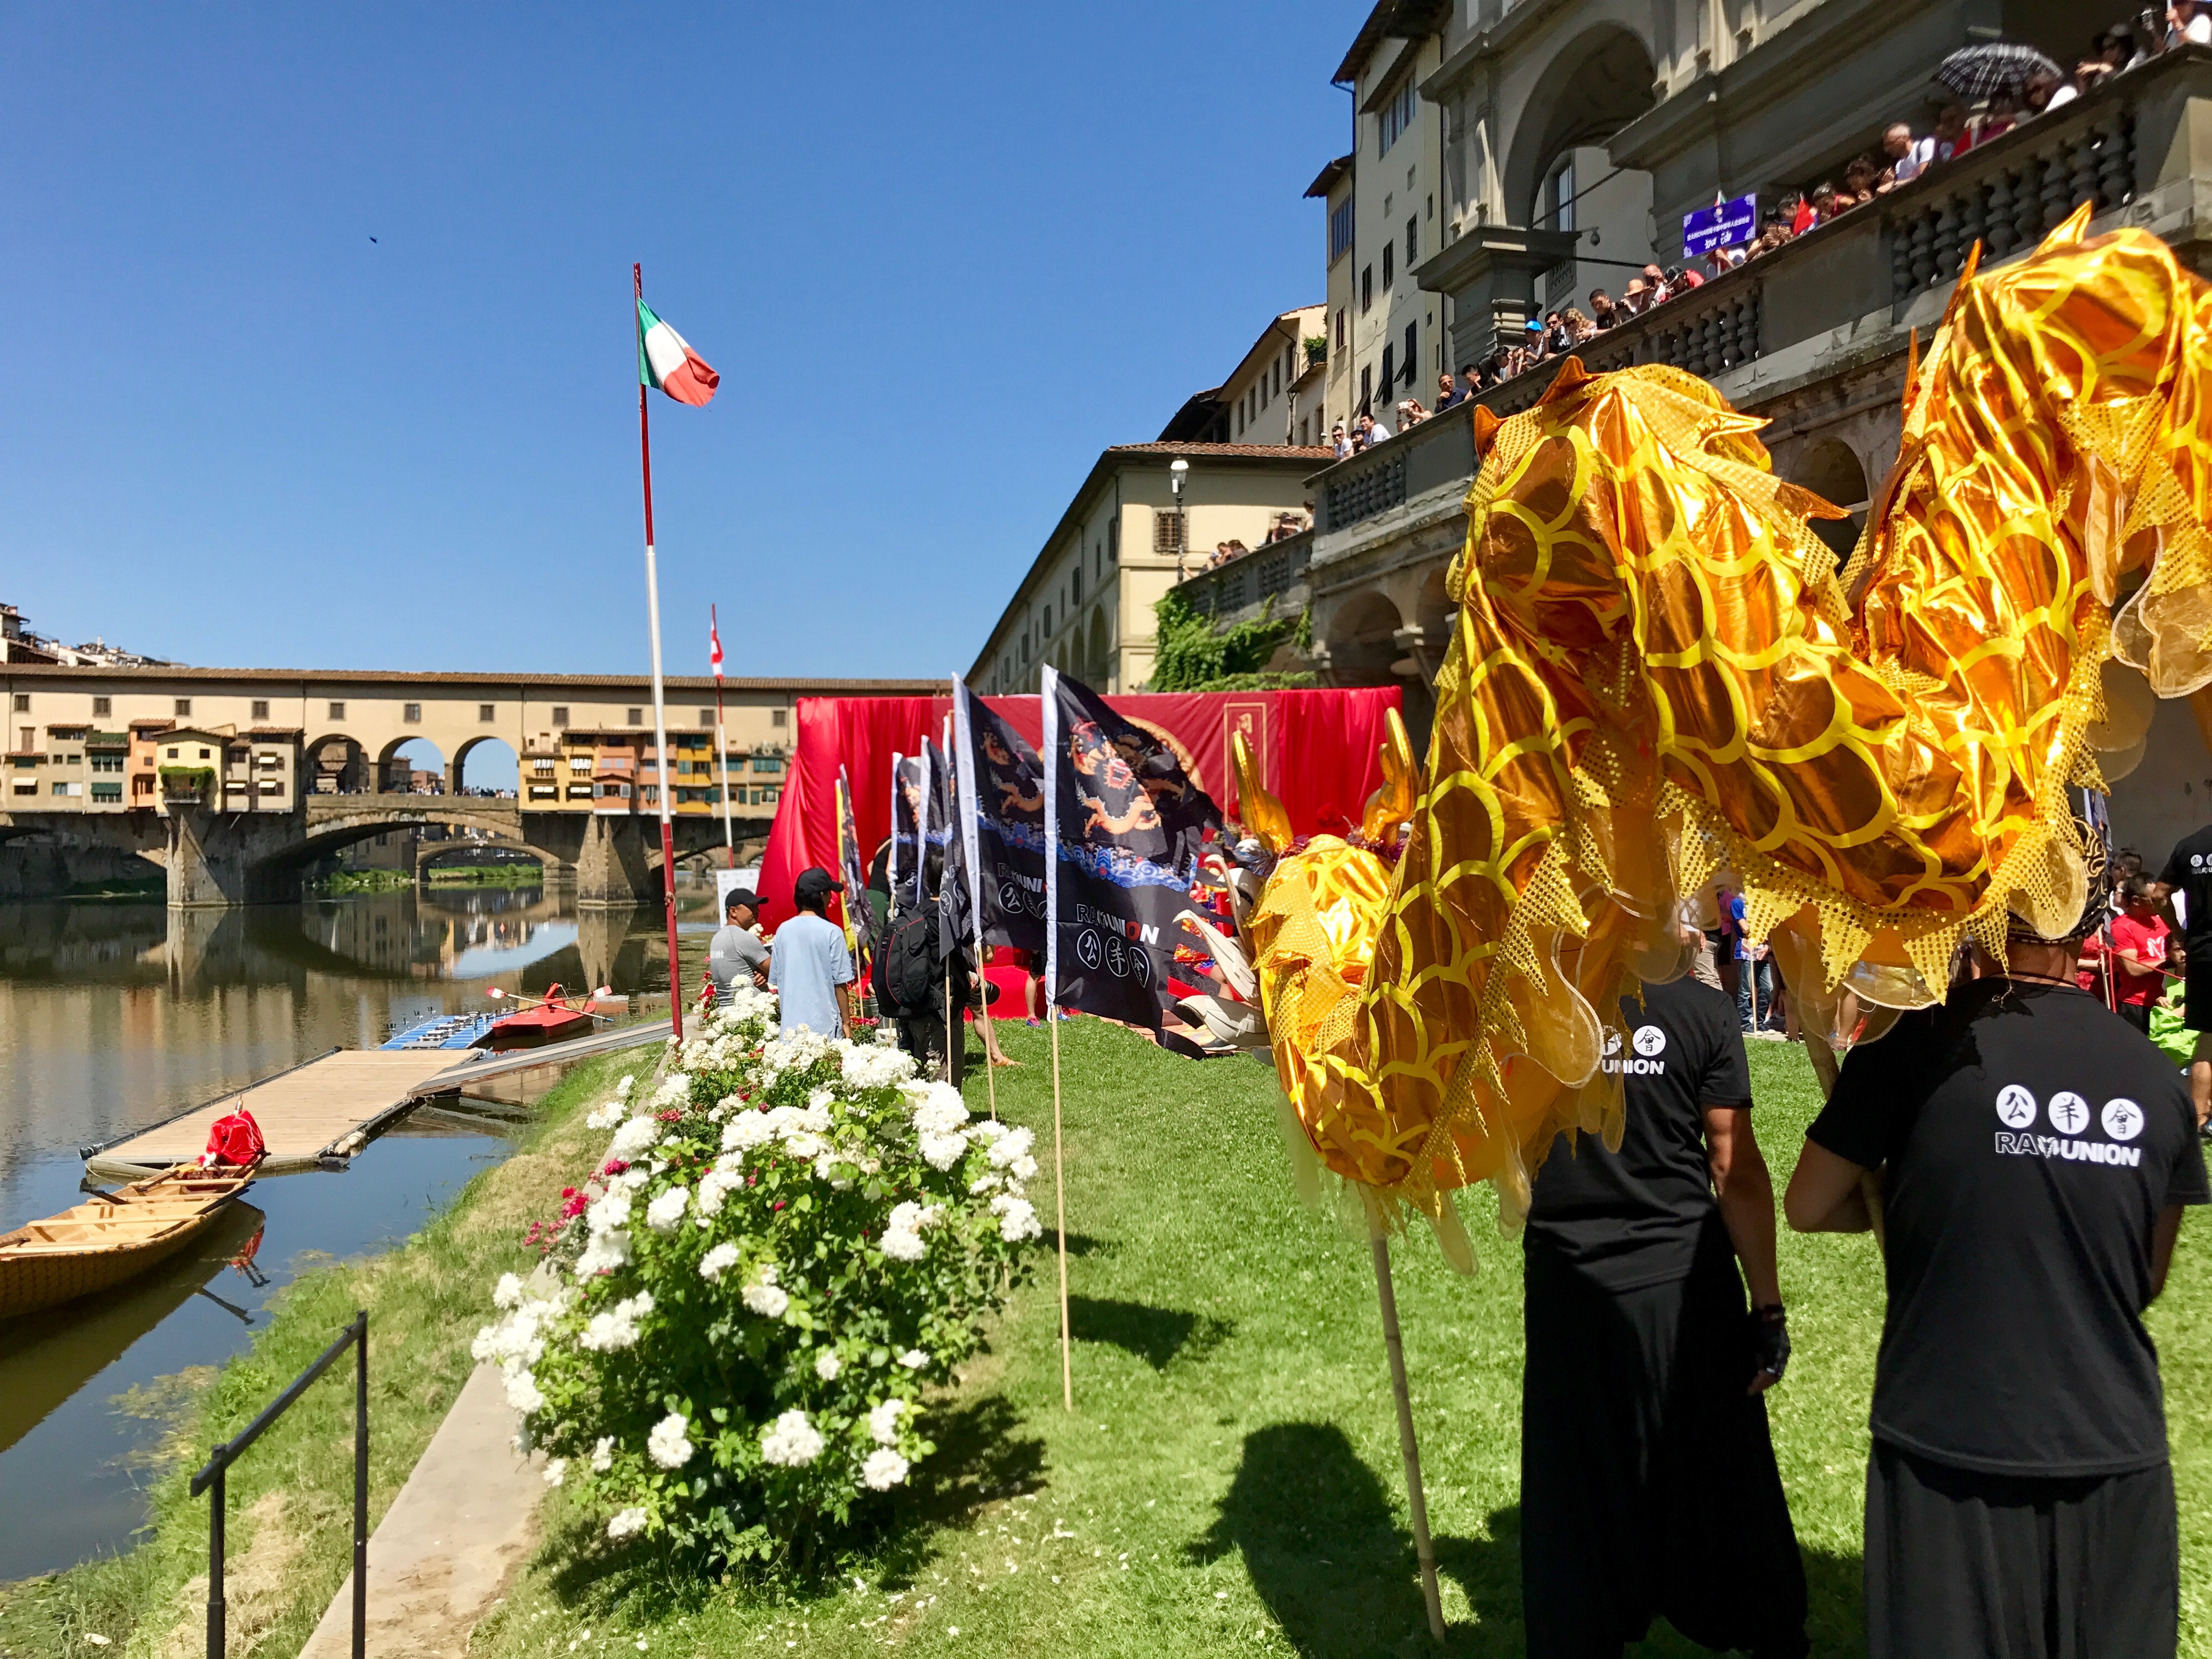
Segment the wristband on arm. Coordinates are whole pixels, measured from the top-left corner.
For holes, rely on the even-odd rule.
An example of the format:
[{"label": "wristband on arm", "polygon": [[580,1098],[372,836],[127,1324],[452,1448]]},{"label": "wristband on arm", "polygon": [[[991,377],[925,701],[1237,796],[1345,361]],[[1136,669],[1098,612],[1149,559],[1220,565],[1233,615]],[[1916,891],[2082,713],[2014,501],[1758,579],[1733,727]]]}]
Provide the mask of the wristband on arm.
[{"label": "wristband on arm", "polygon": [[1784,1376],[1791,1351],[1784,1307],[1778,1303],[1753,1309],[1752,1316],[1753,1354],[1757,1370],[1778,1381]]}]

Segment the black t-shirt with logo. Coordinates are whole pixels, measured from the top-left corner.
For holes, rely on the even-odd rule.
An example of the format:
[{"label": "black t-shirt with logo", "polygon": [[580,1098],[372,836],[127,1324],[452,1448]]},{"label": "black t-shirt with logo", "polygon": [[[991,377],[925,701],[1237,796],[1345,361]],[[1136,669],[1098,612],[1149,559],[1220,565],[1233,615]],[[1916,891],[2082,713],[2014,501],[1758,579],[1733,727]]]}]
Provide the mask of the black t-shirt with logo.
[{"label": "black t-shirt with logo", "polygon": [[2212,826],[2193,833],[2175,845],[2159,878],[2166,884],[2184,893],[2185,900],[2185,940],[2191,964],[2212,963]]},{"label": "black t-shirt with logo", "polygon": [[2168,1457],[2157,1355],[2139,1316],[2150,1298],[2152,1229],[2166,1206],[2207,1202],[2206,1175],[2187,1085],[2179,1070],[2127,1023],[2079,989],[1996,978],[1961,986],[1944,1006],[1905,1014],[1881,1040],[1853,1049],[1808,1139],[1839,1157],[1870,1169],[1884,1164],[1887,1309],[1870,1414],[1874,1436],[1910,1452],[1972,1471],[2042,1476],[2109,1474],[2157,1466]]},{"label": "black t-shirt with logo", "polygon": [[1608,1152],[1596,1136],[1560,1133],[1536,1176],[1525,1236],[1527,1249],[1549,1250],[1609,1290],[1627,1291],[1678,1279],[1688,1275],[1704,1230],[1722,1224],[1711,1183],[1702,1108],[1747,1106],[1752,1097],[1736,1006],[1723,992],[1687,978],[1645,988],[1642,1000],[1626,996],[1604,1035],[1603,1069],[1625,1074],[1626,1121],[1620,1149]]}]

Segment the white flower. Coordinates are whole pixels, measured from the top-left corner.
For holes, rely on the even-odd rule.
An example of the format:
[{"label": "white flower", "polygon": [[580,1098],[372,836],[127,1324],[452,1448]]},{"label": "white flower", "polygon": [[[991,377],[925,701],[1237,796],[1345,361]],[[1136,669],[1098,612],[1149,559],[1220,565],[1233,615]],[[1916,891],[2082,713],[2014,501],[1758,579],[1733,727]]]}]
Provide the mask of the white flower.
[{"label": "white flower", "polygon": [[596,1131],[603,1131],[613,1128],[623,1121],[626,1114],[626,1109],[619,1099],[605,1103],[588,1114],[585,1121],[586,1127]]},{"label": "white flower", "polygon": [[1037,1161],[1032,1156],[1024,1156],[1015,1160],[1011,1167],[1011,1173],[1016,1180],[1025,1182],[1034,1178],[1038,1171]]},{"label": "white flower", "polygon": [[680,1223],[689,1206],[691,1195],[687,1188],[678,1186],[668,1188],[654,1198],[647,1207],[646,1217],[647,1224],[656,1231],[664,1234],[673,1231]]},{"label": "white flower", "polygon": [[692,1088],[692,1077],[684,1072],[678,1071],[669,1073],[653,1096],[651,1104],[656,1109],[680,1107],[690,1104]]},{"label": "white flower", "polygon": [[714,1283],[738,1261],[739,1253],[735,1243],[726,1242],[711,1248],[701,1260],[698,1270],[702,1278]]},{"label": "white flower", "polygon": [[679,1468],[691,1458],[696,1449],[687,1437],[688,1419],[680,1413],[672,1413],[653,1427],[647,1436],[647,1451],[653,1461],[661,1468],[671,1469]]},{"label": "white flower", "polygon": [[970,1115],[959,1091],[946,1083],[934,1082],[927,1085],[914,1109],[914,1123],[918,1134],[924,1136],[950,1134],[959,1130],[967,1121]]},{"label": "white flower", "polygon": [[991,1211],[1000,1217],[1000,1231],[1005,1242],[1018,1243],[1040,1237],[1042,1231],[1033,1205],[1026,1198],[1009,1194],[1002,1194],[992,1200]]},{"label": "white flower", "polygon": [[988,1159],[993,1166],[1002,1169],[1008,1168],[1031,1152],[1034,1142],[1033,1132],[1027,1127],[986,1138],[992,1142]]},{"label": "white flower", "polygon": [[842,1362],[836,1350],[825,1347],[818,1352],[814,1362],[814,1369],[818,1377],[826,1382],[835,1381],[841,1372]]},{"label": "white flower", "polygon": [[589,1279],[600,1272],[610,1272],[626,1265],[630,1258],[630,1236],[625,1229],[593,1236],[578,1260],[574,1270],[577,1279]]},{"label": "white flower", "polygon": [[611,1160],[631,1161],[654,1144],[660,1137],[661,1126],[656,1119],[649,1115],[629,1117],[616,1132],[609,1145],[608,1156]]},{"label": "white flower", "polygon": [[774,1263],[763,1265],[757,1279],[746,1285],[741,1293],[741,1299],[749,1309],[764,1317],[774,1319],[781,1318],[790,1302],[787,1293],[778,1286],[779,1273]]},{"label": "white flower", "polygon": [[526,1370],[517,1369],[506,1371],[503,1377],[506,1397],[511,1408],[520,1413],[528,1414],[542,1410],[546,1402],[532,1374]]},{"label": "white flower", "polygon": [[911,1262],[923,1259],[927,1249],[926,1243],[918,1231],[894,1227],[886,1230],[879,1243],[884,1255],[894,1260]]},{"label": "white flower", "polygon": [[785,1148],[794,1158],[811,1160],[828,1153],[828,1143],[817,1134],[804,1129],[786,1135]]},{"label": "white flower", "polygon": [[911,1349],[897,1356],[897,1364],[910,1370],[918,1370],[930,1364],[930,1357],[924,1352],[918,1349]]},{"label": "white flower", "polygon": [[635,1080],[635,1074],[625,1074],[620,1079],[617,1087],[617,1097],[625,1097],[631,1091]]},{"label": "white flower", "polygon": [[848,1044],[841,1055],[841,1069],[843,1080],[854,1089],[872,1089],[896,1085],[913,1076],[914,1059],[902,1049],[875,1045]]},{"label": "white flower", "polygon": [[906,1402],[901,1399],[895,1397],[884,1400],[869,1413],[869,1424],[872,1437],[880,1444],[889,1447],[896,1443],[899,1418],[909,1409]]},{"label": "white flower", "polygon": [[633,1346],[639,1338],[638,1319],[651,1313],[655,1304],[650,1292],[641,1292],[635,1297],[617,1302],[611,1308],[592,1317],[576,1340],[580,1347],[596,1352],[615,1352]]},{"label": "white flower", "polygon": [[908,1462],[896,1451],[888,1447],[878,1447],[869,1454],[863,1465],[862,1474],[864,1484],[872,1490],[885,1491],[903,1482],[909,1470]]},{"label": "white flower", "polygon": [[776,1127],[769,1113],[748,1110],[735,1113],[722,1131],[721,1146],[726,1152],[744,1152],[763,1145],[774,1137]]},{"label": "white flower", "polygon": [[794,1409],[782,1413],[763,1437],[761,1443],[763,1459],[769,1463],[785,1467],[799,1467],[811,1462],[822,1451],[825,1443],[823,1436],[812,1426],[805,1411]]},{"label": "white flower", "polygon": [[968,1140],[965,1133],[947,1134],[925,1133],[919,1137],[919,1148],[924,1159],[930,1166],[941,1171],[950,1170],[967,1151]]},{"label": "white flower", "polygon": [[725,1170],[719,1162],[702,1178],[696,1197],[696,1206],[700,1217],[711,1217],[720,1213],[728,1194],[744,1186],[743,1176],[736,1170]]},{"label": "white flower", "polygon": [[969,1132],[974,1138],[989,1146],[1011,1131],[1009,1125],[994,1119],[987,1119],[973,1125]]},{"label": "white flower", "polygon": [[640,1531],[647,1523],[647,1513],[643,1508],[629,1507],[619,1511],[608,1521],[607,1535],[611,1539],[621,1539]]},{"label": "white flower", "polygon": [[512,1272],[502,1274],[496,1284],[493,1297],[495,1306],[499,1309],[511,1310],[518,1307],[523,1299],[524,1292],[520,1279]]},{"label": "white flower", "polygon": [[605,1474],[611,1469],[616,1442],[612,1437],[602,1437],[598,1441],[589,1461],[590,1466],[594,1472]]},{"label": "white flower", "polygon": [[548,1462],[544,1472],[544,1478],[546,1485],[551,1487],[559,1487],[564,1484],[568,1460],[564,1458],[554,1458]]}]

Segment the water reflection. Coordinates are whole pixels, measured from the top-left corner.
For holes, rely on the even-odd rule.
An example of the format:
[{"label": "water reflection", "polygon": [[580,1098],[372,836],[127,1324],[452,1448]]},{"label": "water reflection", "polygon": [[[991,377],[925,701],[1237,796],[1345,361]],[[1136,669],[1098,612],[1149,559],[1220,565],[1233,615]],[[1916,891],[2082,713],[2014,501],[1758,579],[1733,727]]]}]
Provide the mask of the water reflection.
[{"label": "water reflection", "polygon": [[[110,1141],[334,1047],[374,1048],[393,1029],[439,1012],[480,1010],[489,986],[535,994],[556,981],[643,995],[666,992],[659,911],[577,912],[567,894],[538,890],[448,890],[363,896],[223,912],[167,914],[160,905],[0,904],[0,1231],[78,1201],[82,1146]],[[408,1235],[507,1146],[498,1119],[426,1113],[368,1147],[347,1174],[283,1176],[258,1182],[227,1226],[159,1270],[112,1293],[0,1326],[0,1582],[123,1547],[143,1517],[143,1454],[160,1438],[160,1423],[114,1407],[126,1389],[137,1399],[186,1367],[216,1364],[248,1343],[270,1297],[305,1266],[375,1249]],[[711,893],[680,897],[688,954],[702,951]],[[550,1069],[511,1080],[500,1092],[510,1107],[534,1098],[556,1079]],[[251,1276],[230,1265],[266,1218]]]}]

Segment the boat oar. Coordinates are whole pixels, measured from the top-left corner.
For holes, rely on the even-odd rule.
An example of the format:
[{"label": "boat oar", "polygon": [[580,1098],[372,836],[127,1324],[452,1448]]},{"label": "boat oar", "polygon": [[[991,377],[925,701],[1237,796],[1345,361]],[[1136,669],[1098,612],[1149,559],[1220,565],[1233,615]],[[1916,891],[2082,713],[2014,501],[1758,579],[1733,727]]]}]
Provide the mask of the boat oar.
[{"label": "boat oar", "polygon": [[[495,1000],[511,1000],[525,1006],[516,1012],[526,1012],[531,1008],[555,1006],[546,998],[530,998],[520,993],[509,993],[495,986],[488,989],[486,995]],[[615,1023],[613,1017],[599,1014],[589,1008],[571,1008],[564,1001],[558,1005],[564,1012],[580,1013],[588,1018],[607,1023]],[[610,987],[601,986],[592,994],[593,1001],[613,995]]]}]

